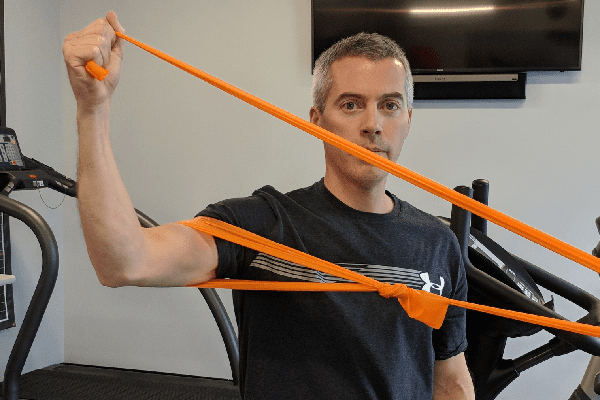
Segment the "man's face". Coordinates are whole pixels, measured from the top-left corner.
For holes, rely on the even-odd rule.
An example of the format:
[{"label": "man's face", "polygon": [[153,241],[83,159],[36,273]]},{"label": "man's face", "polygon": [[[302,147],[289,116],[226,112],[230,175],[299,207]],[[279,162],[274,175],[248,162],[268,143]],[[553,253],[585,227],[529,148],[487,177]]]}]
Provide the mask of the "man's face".
[{"label": "man's face", "polygon": [[[322,113],[313,107],[310,112],[311,122],[388,159],[395,162],[399,157],[404,141],[408,134],[411,120],[411,112],[407,108],[407,99],[404,85],[406,74],[402,64],[390,57],[374,63],[363,57],[346,57],[334,62],[331,67],[332,85]],[[387,173],[325,142],[326,178],[333,177],[337,179],[348,180],[366,189],[385,181]]]}]

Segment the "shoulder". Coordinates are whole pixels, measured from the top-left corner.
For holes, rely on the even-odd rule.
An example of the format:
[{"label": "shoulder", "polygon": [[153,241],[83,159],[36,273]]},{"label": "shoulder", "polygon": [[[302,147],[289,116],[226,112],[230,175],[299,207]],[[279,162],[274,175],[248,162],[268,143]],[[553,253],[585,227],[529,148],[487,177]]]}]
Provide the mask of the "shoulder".
[{"label": "shoulder", "polygon": [[257,195],[257,190],[251,196],[231,198],[210,204],[203,210],[196,215],[199,216],[206,216],[217,217],[213,214],[219,214],[228,215],[232,218],[236,215],[243,215],[249,212],[259,211],[266,207],[266,202],[261,196]]},{"label": "shoulder", "polygon": [[398,199],[394,196],[400,206],[401,212],[401,218],[408,224],[412,225],[413,228],[418,229],[420,234],[429,234],[436,235],[447,238],[449,240],[456,241],[456,237],[447,224],[442,219],[424,211],[404,201]]},{"label": "shoulder", "polygon": [[462,266],[462,258],[459,244],[455,235],[449,227],[447,223],[440,218],[432,215],[413,206],[406,202],[399,200],[401,204],[401,213],[400,218],[409,238],[412,243],[419,244],[425,248],[432,255],[434,259],[442,264],[455,266],[458,267]]},{"label": "shoulder", "polygon": [[253,232],[261,231],[268,223],[269,217],[272,213],[272,209],[266,197],[260,193],[264,191],[268,192],[275,189],[268,187],[264,187],[254,192],[250,196],[231,198],[210,204],[196,215],[214,218]]},{"label": "shoulder", "polygon": [[255,233],[268,231],[281,220],[284,214],[294,213],[295,209],[302,208],[302,204],[307,202],[313,191],[311,187],[299,189],[287,193],[283,193],[272,186],[268,185],[254,191],[250,196],[226,199],[209,205],[196,216],[205,216],[219,219]]}]

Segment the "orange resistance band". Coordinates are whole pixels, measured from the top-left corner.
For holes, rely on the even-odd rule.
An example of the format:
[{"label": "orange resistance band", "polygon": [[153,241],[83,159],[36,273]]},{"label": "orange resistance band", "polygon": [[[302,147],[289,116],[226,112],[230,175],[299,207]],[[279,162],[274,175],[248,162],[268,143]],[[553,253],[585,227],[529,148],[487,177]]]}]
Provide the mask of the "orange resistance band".
[{"label": "orange resistance band", "polygon": [[[412,184],[519,235],[567,258],[600,273],[600,259],[513,218],[508,216],[466,196],[444,186],[363,148],[328,131],[271,104],[168,55],[121,33],[116,32],[117,36],[124,39],[181,69],[230,94],[312,135]],[[92,60],[85,65],[88,72],[98,79],[104,79],[95,71],[99,68]]]},{"label": "orange resistance band", "polygon": [[600,327],[520,312],[492,307],[446,298],[432,293],[412,289],[403,284],[392,285],[378,281],[342,267],[272,241],[222,221],[206,217],[199,217],[178,223],[222,239],[292,262],[326,273],[355,282],[351,283],[270,282],[227,279],[215,279],[202,284],[189,286],[207,288],[224,288],[240,290],[310,291],[326,291],[377,292],[386,298],[396,297],[408,315],[438,330],[442,325],[448,306],[451,305],[538,325],[596,337],[600,337]]},{"label": "orange resistance band", "polygon": [[[586,335],[600,337],[600,328],[588,325],[464,302],[421,291],[417,291],[400,284],[393,285],[385,284],[306,254],[271,241],[220,221],[206,218],[197,218],[193,220],[179,222],[197,230],[293,262],[356,282],[348,284],[337,284],[286,282],[261,282],[230,280],[216,280],[193,286],[247,290],[324,291],[335,290],[342,291],[377,291],[385,297],[397,297],[408,315],[435,328],[441,326],[448,304],[530,323],[550,328],[555,328]],[[117,32],[117,36],[126,40],[216,87],[316,137],[456,205],[600,273],[600,260],[557,239],[431,180],[405,168],[254,96],[121,33]],[[89,60],[85,69],[95,78],[102,80],[108,75],[108,71]]]}]

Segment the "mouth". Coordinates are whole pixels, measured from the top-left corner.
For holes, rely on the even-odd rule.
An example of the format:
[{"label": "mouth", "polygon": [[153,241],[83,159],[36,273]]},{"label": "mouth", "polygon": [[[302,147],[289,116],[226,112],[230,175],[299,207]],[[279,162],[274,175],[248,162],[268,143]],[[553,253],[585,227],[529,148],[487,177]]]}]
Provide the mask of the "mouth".
[{"label": "mouth", "polygon": [[384,157],[387,155],[387,151],[377,148],[365,148],[368,150],[374,153]]}]

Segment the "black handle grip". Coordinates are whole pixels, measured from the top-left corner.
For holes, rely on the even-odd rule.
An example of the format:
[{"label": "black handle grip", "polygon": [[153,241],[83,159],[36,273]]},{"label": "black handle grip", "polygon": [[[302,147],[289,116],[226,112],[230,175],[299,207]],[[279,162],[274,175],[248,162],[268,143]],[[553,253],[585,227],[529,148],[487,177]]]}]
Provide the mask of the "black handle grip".
[{"label": "black handle grip", "polygon": [[[473,194],[473,199],[485,205],[488,205],[489,193],[489,182],[484,179],[479,179],[472,182]],[[486,235],[487,235],[487,221],[483,218],[476,215],[472,215],[471,220],[471,226]]]}]

